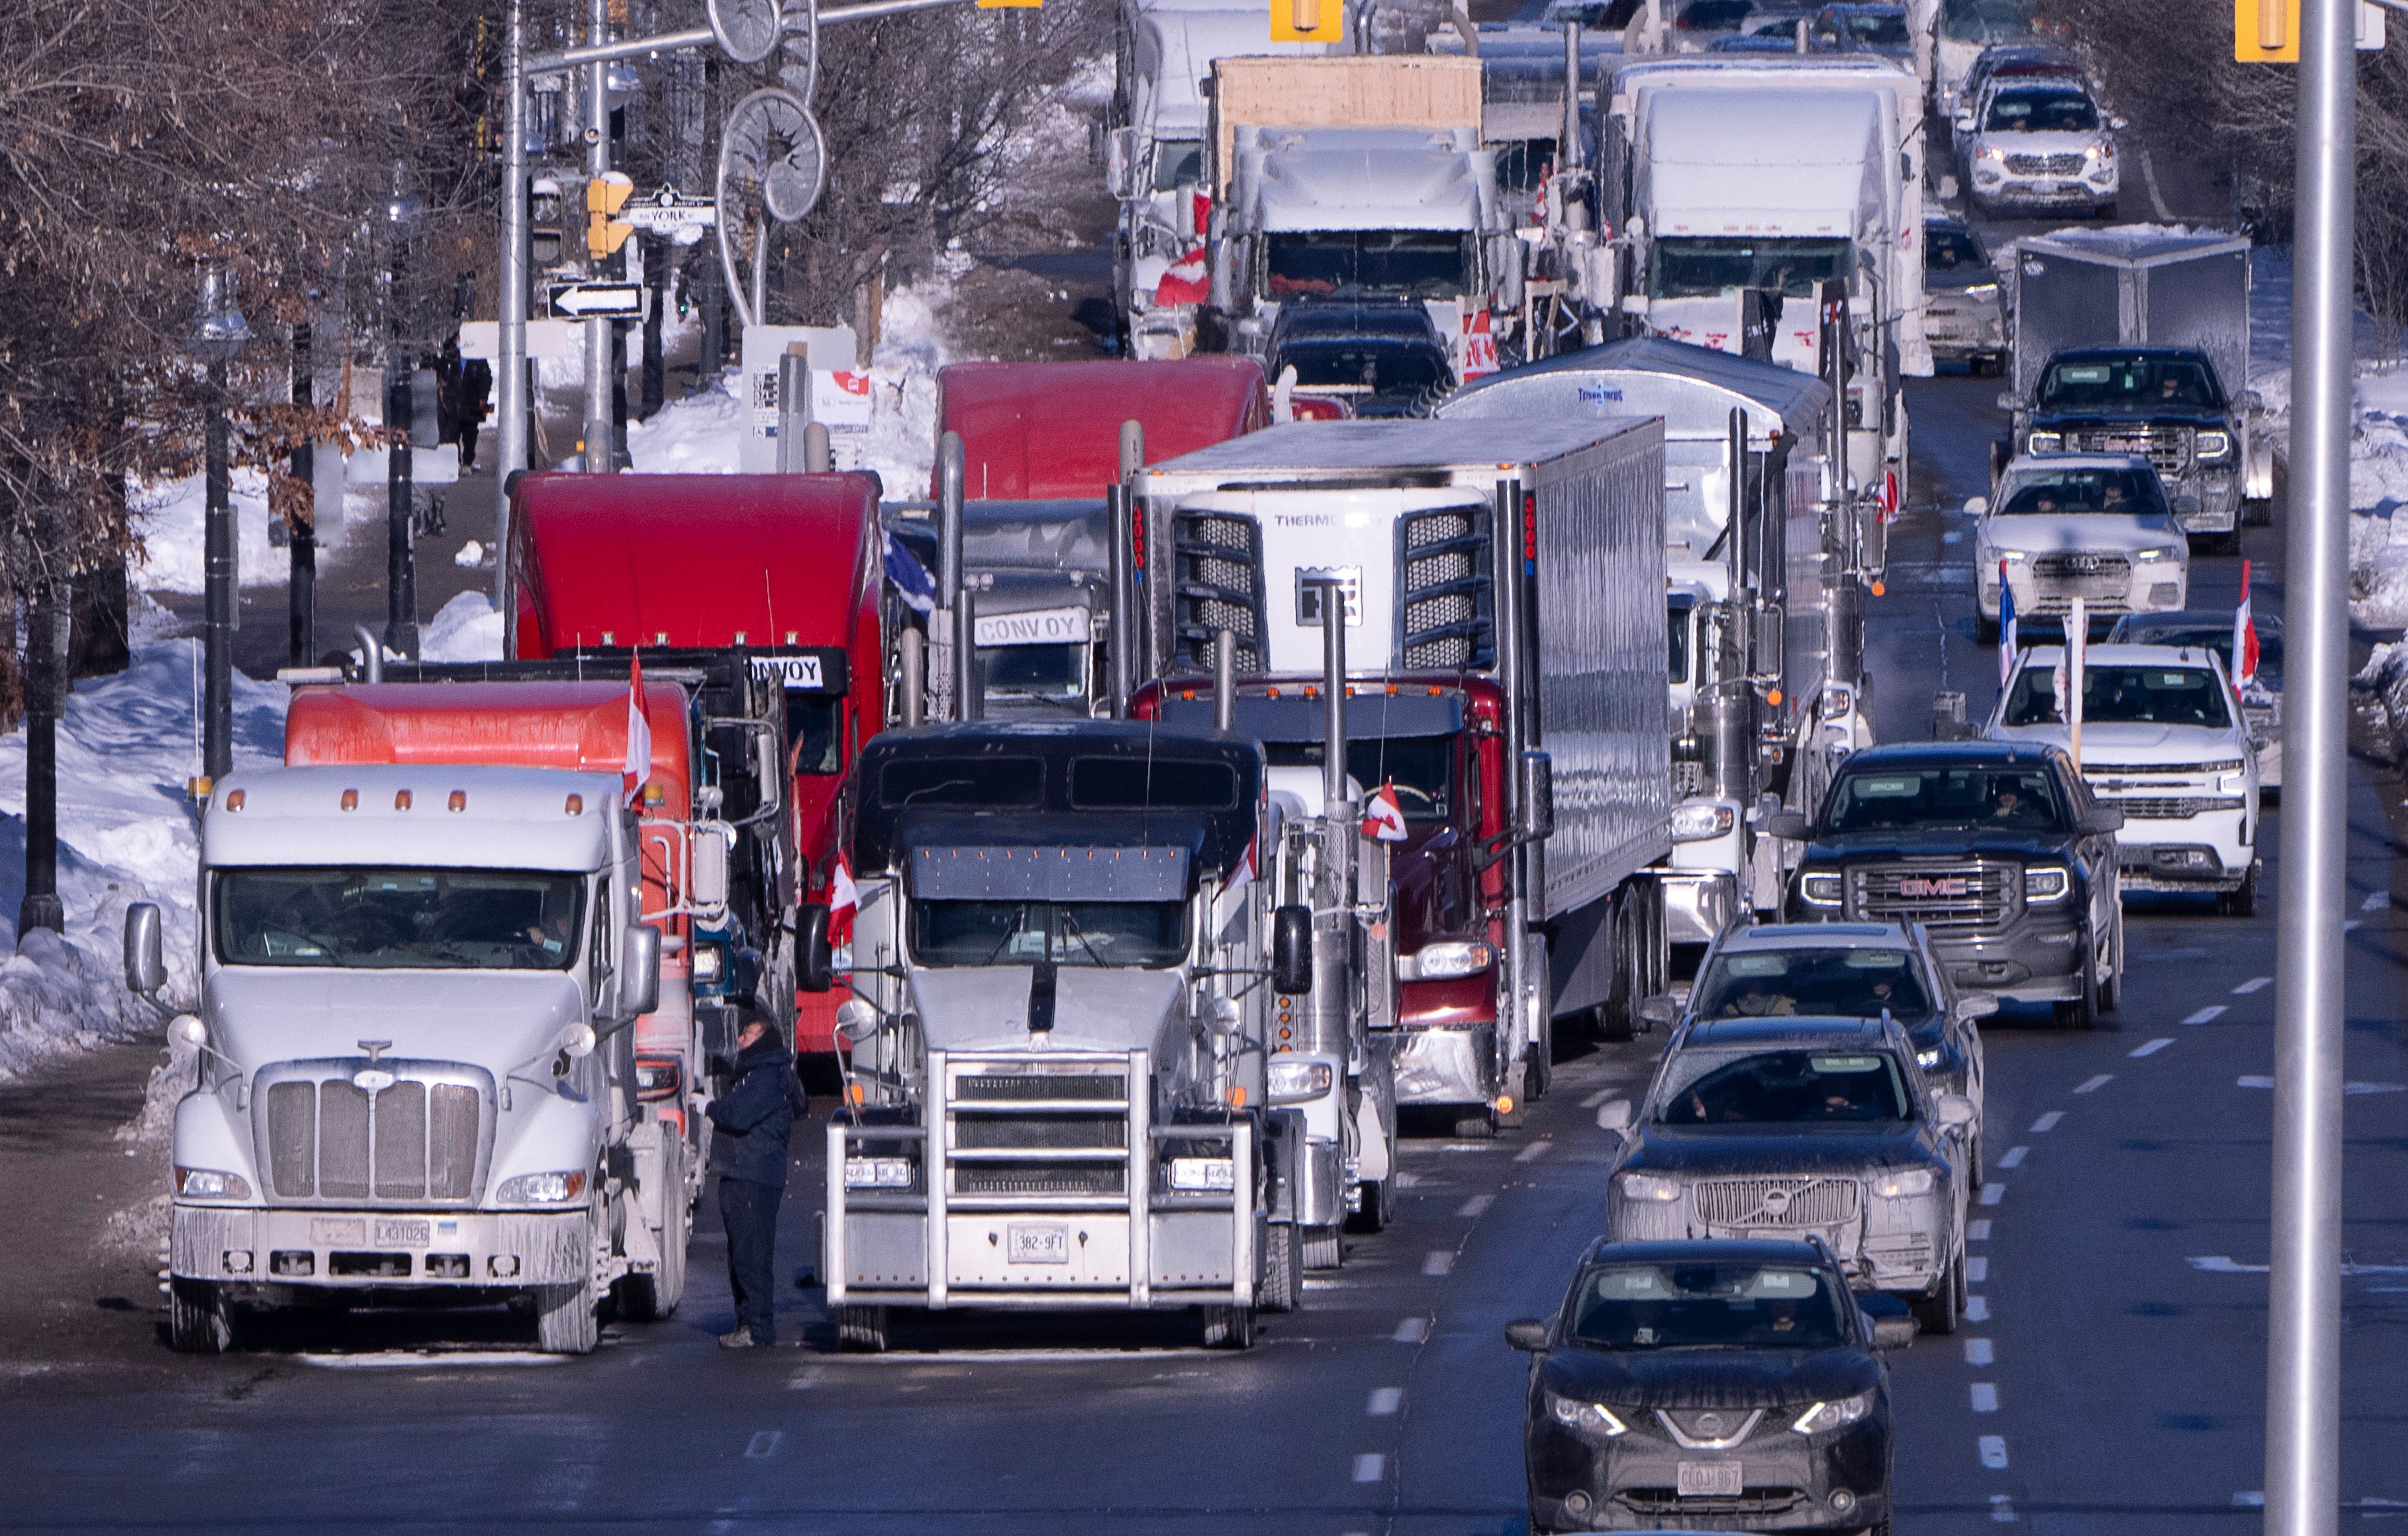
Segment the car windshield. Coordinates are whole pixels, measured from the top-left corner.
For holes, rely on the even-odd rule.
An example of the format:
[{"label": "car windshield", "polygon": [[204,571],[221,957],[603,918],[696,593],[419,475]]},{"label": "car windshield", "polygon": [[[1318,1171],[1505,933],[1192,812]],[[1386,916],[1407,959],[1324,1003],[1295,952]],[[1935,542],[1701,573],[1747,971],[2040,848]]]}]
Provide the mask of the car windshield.
[{"label": "car windshield", "polygon": [[578,952],[585,882],[580,874],[547,871],[364,867],[225,868],[213,875],[211,902],[217,956],[222,964],[354,969],[566,969]]},{"label": "car windshield", "polygon": [[1875,1017],[1885,1012],[1898,1015],[1926,1012],[1932,1005],[1906,950],[1895,948],[1844,949],[1819,947],[1784,950],[1755,950],[1717,955],[1693,989],[1694,1016],[1705,1020],[1799,1014]]},{"label": "car windshield", "polygon": [[1911,41],[1904,11],[1876,11],[1843,13],[1841,19],[1849,37],[1857,44],[1876,47],[1907,45]]},{"label": "car windshield", "polygon": [[[2083,714],[2086,724],[2154,724],[2224,728],[2231,723],[2220,681],[2209,668],[2194,667],[2088,666],[2084,672]],[[2010,726],[2063,724],[2056,666],[2026,666],[2018,675],[2002,719]]]},{"label": "car windshield", "polygon": [[[1372,789],[1383,783],[1394,783],[1398,802],[1408,821],[1443,821],[1451,815],[1455,769],[1455,739],[1451,737],[1420,738],[1353,738],[1347,743],[1348,774],[1357,782]],[[1320,768],[1325,760],[1323,744],[1316,742],[1267,742],[1265,753],[1269,766]]]},{"label": "car windshield", "polygon": [[2096,108],[2087,96],[2077,91],[2024,91],[2002,92],[1993,98],[1983,125],[1983,132],[2095,132],[2100,125]]},{"label": "car windshield", "polygon": [[2017,469],[1997,507],[1998,515],[2105,515],[2150,517],[2166,515],[2161,486],[2154,471],[2141,467],[2059,467]]},{"label": "car windshield", "polygon": [[1666,238],[1655,242],[1651,281],[1654,297],[1714,297],[1746,289],[1775,290],[1788,297],[1811,297],[1817,280],[1844,280],[1850,277],[1850,242],[1843,240],[1805,239]]},{"label": "car windshield", "polygon": [[2042,409],[2052,410],[2131,410],[2168,406],[2196,409],[2221,409],[2224,402],[2213,372],[2201,360],[2182,358],[2137,357],[2082,361],[2062,361],[2050,366],[2043,376],[2037,399]]},{"label": "car windshield", "polygon": [[1755,8],[1755,0],[1691,0],[1680,12],[1675,25],[1680,31],[1724,30],[1739,26]]},{"label": "car windshield", "polygon": [[1447,376],[1443,355],[1434,347],[1409,343],[1314,337],[1285,343],[1277,352],[1268,372],[1276,380],[1289,365],[1297,367],[1298,385],[1326,387],[1365,387],[1380,395],[1414,395],[1444,386]]},{"label": "car windshield", "polygon": [[1925,261],[1927,273],[1989,271],[1990,264],[1981,245],[1970,233],[1958,230],[1928,228],[1925,237]]},{"label": "car windshield", "polygon": [[916,900],[910,905],[910,934],[912,955],[922,964],[932,967],[1032,965],[1050,949],[1054,963],[1065,966],[1163,968],[1177,965],[1186,955],[1186,908],[1182,902],[1020,902]]},{"label": "car windshield", "polygon": [[1074,700],[1085,697],[1086,646],[1076,644],[1036,644],[978,647],[978,663],[984,670],[985,693],[991,696],[1010,696],[1054,700]]},{"label": "car windshield", "polygon": [[1460,295],[1465,286],[1466,266],[1462,237],[1448,230],[1401,230],[1398,231],[1346,231],[1272,234],[1267,240],[1267,279],[1269,296],[1275,299],[1340,294],[1443,300]]},{"label": "car windshield", "polygon": [[1832,792],[1827,820],[1830,831],[1844,833],[1890,830],[1949,829],[1993,825],[2021,830],[2062,830],[2059,808],[2047,770],[2036,766],[1973,766],[1865,769],[1844,774]]},{"label": "car windshield", "polygon": [[1953,41],[1996,43],[2029,36],[2033,32],[2031,0],[1944,0],[1940,20],[1941,33]]},{"label": "car windshield", "polygon": [[1780,1050],[1756,1054],[1714,1067],[1666,1097],[1656,1116],[1661,1125],[1675,1126],[1853,1123],[1890,1123],[1912,1118],[1914,1102],[1896,1060],[1887,1051]]},{"label": "car windshield", "polygon": [[1575,1343],[1617,1350],[1696,1347],[1743,1347],[1815,1350],[1846,1344],[1840,1298],[1824,1275],[1808,1268],[1721,1262],[1682,1262],[1668,1264],[1614,1264],[1592,1268],[1583,1276],[1570,1301],[1568,1338]]},{"label": "car windshield", "polygon": [[1172,192],[1182,186],[1195,186],[1202,180],[1202,144],[1200,140],[1178,139],[1161,139],[1156,142],[1154,181],[1154,190],[1158,193]]}]

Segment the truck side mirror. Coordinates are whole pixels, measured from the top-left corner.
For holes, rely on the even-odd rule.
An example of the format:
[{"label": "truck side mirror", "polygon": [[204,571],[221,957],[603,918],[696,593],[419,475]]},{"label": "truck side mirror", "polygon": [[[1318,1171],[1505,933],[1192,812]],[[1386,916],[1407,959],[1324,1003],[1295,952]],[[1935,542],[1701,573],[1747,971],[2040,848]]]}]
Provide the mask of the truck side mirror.
[{"label": "truck side mirror", "polygon": [[1630,1100],[1624,1098],[1613,1098],[1602,1105],[1598,1112],[1597,1122],[1599,1129],[1618,1135],[1627,1135],[1635,1123],[1635,1110]]},{"label": "truck side mirror", "polygon": [[129,904],[126,913],[123,956],[127,988],[137,996],[147,997],[160,990],[165,982],[161,909],[149,901]]},{"label": "truck side mirror", "polygon": [[1784,840],[1802,841],[1811,840],[1812,828],[1809,819],[1799,811],[1784,809],[1769,814],[1763,819],[1762,829],[1765,835]]},{"label": "truck side mirror", "polygon": [[631,926],[624,936],[617,1011],[624,1017],[631,1018],[656,1011],[659,1005],[662,930],[651,925]]},{"label": "truck side mirror", "polygon": [[1139,155],[1138,132],[1133,126],[1111,130],[1105,139],[1103,162],[1108,193],[1118,200],[1136,196],[1136,171]]},{"label": "truck side mirror", "polygon": [[1964,504],[1964,510],[1967,515],[1977,517],[1986,515],[1989,510],[1990,503],[1988,497],[1977,495],[1968,499]]},{"label": "truck side mirror", "polygon": [[1517,829],[1523,838],[1535,841],[1546,840],[1555,829],[1555,805],[1552,783],[1552,757],[1546,751],[1531,749],[1521,754]]},{"label": "truck side mirror", "polygon": [[714,826],[698,827],[693,840],[687,896],[690,905],[710,912],[724,908],[729,898],[732,837],[722,835]]},{"label": "truck side mirror", "polygon": [[2005,412],[2014,413],[2019,409],[2021,403],[2017,395],[2012,391],[2002,391],[1997,397],[1995,403],[1997,409]]},{"label": "truck side mirror", "polygon": [[1301,903],[1276,908],[1273,916],[1271,979],[1274,991],[1290,997],[1309,994],[1312,984],[1312,920],[1311,909]]},{"label": "truck side mirror", "polygon": [[2118,832],[2124,828],[2126,818],[2123,811],[2105,805],[2095,805],[2080,816],[2078,830],[2086,834],[2102,834]]},{"label": "truck side mirror", "polygon": [[1636,1015],[1643,1024],[1670,1027],[1678,1018],[1679,1004],[1673,997],[1668,994],[1658,994],[1642,999],[1636,1007]]},{"label": "truck side mirror", "polygon": [[2000,1003],[1996,994],[1977,993],[1960,997],[1956,1001],[1953,1010],[1955,1017],[1959,1023],[1994,1015],[2000,1011]]},{"label": "truck side mirror", "polygon": [[1544,1321],[1536,1319],[1520,1319],[1506,1323],[1504,1331],[1507,1342],[1515,1350],[1539,1354],[1546,1349],[1548,1326]]},{"label": "truck side mirror", "polygon": [[829,991],[832,984],[833,960],[829,932],[830,908],[824,903],[806,903],[798,909],[796,922],[796,950],[797,985],[801,991],[818,994]]}]

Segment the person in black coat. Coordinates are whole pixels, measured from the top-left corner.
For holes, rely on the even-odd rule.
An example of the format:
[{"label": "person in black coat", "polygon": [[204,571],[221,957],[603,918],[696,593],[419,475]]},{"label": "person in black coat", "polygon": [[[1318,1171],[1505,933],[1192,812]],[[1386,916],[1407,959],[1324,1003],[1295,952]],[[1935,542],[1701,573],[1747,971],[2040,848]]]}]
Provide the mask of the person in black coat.
[{"label": "person in black coat", "polygon": [[793,1068],[793,1056],[757,1018],[747,1022],[738,1036],[738,1055],[734,1082],[707,1110],[716,1129],[710,1164],[720,1174],[718,1199],[728,1245],[731,1285],[737,1311],[737,1328],[719,1341],[725,1349],[775,1344],[774,1293],[775,1230],[789,1167],[789,1140],[796,1118],[807,1111],[807,1099]]}]

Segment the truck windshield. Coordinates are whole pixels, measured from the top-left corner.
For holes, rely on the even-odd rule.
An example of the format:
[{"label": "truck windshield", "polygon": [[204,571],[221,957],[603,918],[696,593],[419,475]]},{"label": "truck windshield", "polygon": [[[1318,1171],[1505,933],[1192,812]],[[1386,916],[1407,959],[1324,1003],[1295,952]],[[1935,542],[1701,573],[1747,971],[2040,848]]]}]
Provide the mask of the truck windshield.
[{"label": "truck windshield", "polygon": [[1657,1113],[1658,1123],[1670,1126],[1895,1122],[1912,1118],[1912,1103],[1895,1058],[1886,1051],[1833,1052],[1792,1050],[1759,1053],[1713,1068],[1668,1096]]},{"label": "truck windshield", "polygon": [[1573,1342],[1617,1350],[1696,1347],[1742,1347],[1810,1350],[1835,1348],[1846,1343],[1835,1294],[1823,1276],[1811,1270],[1729,1263],[1689,1262],[1673,1264],[1620,1264],[1591,1269],[1583,1278],[1571,1304],[1569,1336]]},{"label": "truck windshield", "polygon": [[2049,410],[2138,410],[2159,407],[2197,409],[2220,409],[2224,406],[2220,389],[2211,369],[2197,358],[2135,357],[2119,359],[2058,362],[2050,366],[2042,379],[2038,398],[2041,408]]},{"label": "truck windshield", "polygon": [[1463,238],[1458,232],[1447,230],[1401,230],[1398,231],[1338,231],[1272,234],[1267,240],[1267,287],[1273,299],[1339,294],[1440,300],[1459,295],[1467,285]]},{"label": "truck windshield", "polygon": [[1717,956],[1695,988],[1694,1015],[1705,1020],[1799,1014],[1877,1017],[1885,1010],[1895,1015],[1926,1012],[1932,1005],[1906,951],[1899,949],[1843,949],[1818,947],[1776,951],[1753,950]]},{"label": "truck windshield", "polygon": [[2108,467],[2093,466],[2039,468],[2018,471],[2000,498],[1999,515],[2102,515],[2160,517],[2168,515],[2157,474],[2145,467]]},{"label": "truck windshield", "polygon": [[222,868],[213,876],[212,905],[217,958],[227,965],[369,969],[567,969],[577,955],[585,883],[580,874],[545,871],[355,867]]},{"label": "truck windshield", "polygon": [[1992,826],[2016,830],[2060,830],[2059,811],[2047,771],[2038,767],[1972,766],[1868,769],[1844,775],[1832,793],[1827,821],[1829,831],[1840,833],[1894,830],[1953,829]]},{"label": "truck windshield", "polygon": [[1952,40],[1962,42],[1998,43],[2032,36],[2032,7],[2029,0],[1943,0],[1940,24],[1942,35]]},{"label": "truck windshield", "polygon": [[786,695],[787,723],[796,772],[808,775],[834,775],[842,771],[839,726],[839,699],[789,691]]},{"label": "truck windshield", "polygon": [[2024,91],[2002,93],[1993,98],[1983,127],[1983,132],[2045,132],[2087,133],[2097,131],[2100,122],[2095,106],[2079,91]]},{"label": "truck windshield", "polygon": [[[1353,739],[1347,742],[1348,775],[1369,789],[1393,782],[1398,804],[1407,821],[1444,821],[1450,816],[1455,775],[1455,748],[1452,737]],[[1325,760],[1324,744],[1316,742],[1268,742],[1265,749],[1268,761],[1272,767],[1321,767]]]},{"label": "truck windshield", "polygon": [[1287,366],[1296,366],[1300,386],[1368,388],[1377,395],[1412,396],[1445,386],[1447,375],[1443,354],[1435,347],[1401,342],[1387,343],[1312,339],[1283,345],[1268,372],[1276,379]]},{"label": "truck windshield", "polygon": [[[2205,668],[2094,666],[2085,669],[2082,711],[2086,724],[2150,724],[2227,728],[2231,719],[2216,675]],[[2056,667],[2026,666],[2018,675],[2002,721],[2007,726],[2063,724],[2057,702]]]},{"label": "truck windshield", "polygon": [[1186,956],[1187,911],[1182,902],[1096,902],[1077,903],[919,900],[910,905],[910,933],[912,955],[920,964],[932,967],[1032,965],[1050,946],[1054,962],[1065,966],[1159,969],[1177,965]]},{"label": "truck windshield", "polygon": [[1989,270],[1990,264],[1978,240],[1967,231],[1928,227],[1925,236],[1925,261],[1927,273],[1979,272]]},{"label": "truck windshield", "polygon": [[1086,647],[1075,643],[979,647],[977,659],[984,671],[986,695],[1052,700],[1076,700],[1084,698]]},{"label": "truck windshield", "polygon": [[1658,298],[1712,297],[1733,294],[1742,289],[1774,290],[1790,298],[1811,298],[1817,280],[1843,280],[1849,279],[1851,241],[1821,239],[1784,239],[1668,238],[1656,241],[1651,278],[1651,294]]},{"label": "truck windshield", "polygon": [[1200,140],[1182,139],[1157,139],[1154,176],[1154,192],[1168,193],[1182,187],[1192,187],[1201,182],[1203,147]]}]

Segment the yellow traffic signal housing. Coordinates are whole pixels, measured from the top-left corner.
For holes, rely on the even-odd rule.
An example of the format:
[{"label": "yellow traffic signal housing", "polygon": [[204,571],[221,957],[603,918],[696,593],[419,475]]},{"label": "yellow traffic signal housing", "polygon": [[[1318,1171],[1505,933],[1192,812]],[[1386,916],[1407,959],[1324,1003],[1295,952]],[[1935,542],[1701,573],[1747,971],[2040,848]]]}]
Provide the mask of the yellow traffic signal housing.
[{"label": "yellow traffic signal housing", "polygon": [[2234,0],[2235,31],[2234,56],[2238,62],[2298,63],[2300,54],[2300,0]]},{"label": "yellow traffic signal housing", "polygon": [[1040,8],[1042,0],[976,0],[977,8]]},{"label": "yellow traffic signal housing", "polygon": [[633,224],[615,222],[609,217],[618,212],[633,194],[634,182],[625,173],[611,171],[587,181],[588,230],[589,253],[596,261],[616,251],[636,230]]},{"label": "yellow traffic signal housing", "polygon": [[1269,0],[1270,40],[1281,42],[1339,43],[1345,41],[1345,0]]}]

